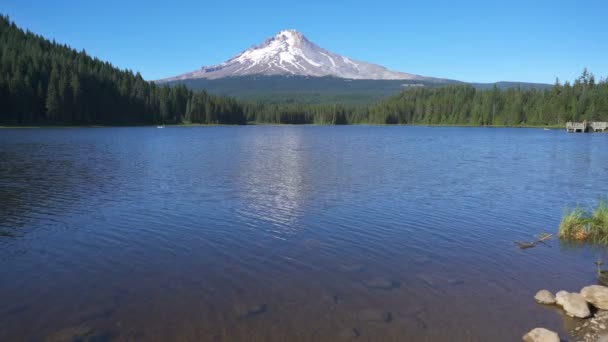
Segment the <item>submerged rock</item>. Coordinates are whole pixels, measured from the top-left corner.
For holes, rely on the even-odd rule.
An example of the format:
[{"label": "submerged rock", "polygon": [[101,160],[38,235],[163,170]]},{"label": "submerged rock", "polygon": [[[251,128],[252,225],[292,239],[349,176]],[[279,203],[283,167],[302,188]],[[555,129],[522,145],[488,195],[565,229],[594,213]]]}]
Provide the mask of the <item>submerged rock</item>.
[{"label": "submerged rock", "polygon": [[451,285],[462,285],[466,282],[464,280],[460,279],[452,279],[447,282]]},{"label": "submerged rock", "polygon": [[362,265],[358,264],[347,264],[339,267],[339,270],[342,271],[347,272],[351,272],[355,273],[363,271],[366,268]]},{"label": "submerged rock", "polygon": [[384,322],[389,323],[393,320],[393,316],[391,312],[385,312],[384,314],[383,312],[382,318]]},{"label": "submerged rock", "polygon": [[560,342],[560,339],[557,333],[544,328],[535,328],[523,336],[523,341],[528,342]]},{"label": "submerged rock", "polygon": [[81,341],[85,341],[94,335],[93,329],[83,326],[77,326],[75,327],[71,327],[60,330],[44,339],[45,342],[62,342]]},{"label": "submerged rock", "polygon": [[541,290],[539,291],[538,291],[534,298],[537,303],[542,304],[555,304],[556,300],[552,293],[547,290]]},{"label": "submerged rock", "polygon": [[253,317],[267,312],[268,308],[267,304],[262,304],[243,310],[238,310],[237,308],[237,311],[239,315],[239,319],[245,319]]},{"label": "submerged rock", "polygon": [[368,310],[364,310],[359,313],[359,318],[361,321],[376,322],[382,322],[389,323],[393,320],[393,316],[391,312],[386,311]]},{"label": "submerged rock", "polygon": [[409,320],[411,323],[415,324],[418,329],[427,329],[428,327],[424,319],[419,316],[424,310],[418,310],[417,312],[413,312],[406,315],[405,319]]},{"label": "submerged rock", "polygon": [[587,302],[591,303],[594,306],[599,309],[608,310],[608,287],[600,285],[593,285],[585,287],[581,290],[581,294]]},{"label": "submerged rock", "polygon": [[319,248],[322,244],[320,240],[310,238],[303,241],[303,245],[304,245],[306,249],[314,249]]},{"label": "submerged rock", "polygon": [[580,294],[576,293],[570,293],[563,297],[563,308],[566,312],[566,314],[572,317],[583,318],[588,318],[591,314],[588,304],[584,297]]},{"label": "submerged rock", "polygon": [[371,289],[376,289],[389,290],[400,287],[400,282],[381,277],[375,277],[368,280],[364,281],[365,286],[366,286]]},{"label": "submerged rock", "polygon": [[341,331],[339,335],[340,339],[338,340],[352,340],[361,336],[361,330],[357,327],[355,327],[351,329],[345,329]]}]

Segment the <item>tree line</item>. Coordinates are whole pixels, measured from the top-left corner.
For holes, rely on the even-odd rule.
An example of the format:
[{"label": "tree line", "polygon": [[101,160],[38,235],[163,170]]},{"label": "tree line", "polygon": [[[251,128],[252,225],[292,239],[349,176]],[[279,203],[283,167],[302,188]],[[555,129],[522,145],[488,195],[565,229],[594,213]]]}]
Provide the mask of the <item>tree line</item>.
[{"label": "tree line", "polygon": [[546,89],[534,89],[511,88],[500,91],[496,86],[487,90],[479,90],[469,85],[455,85],[432,88],[426,87],[412,87],[397,94],[382,100],[371,106],[346,107],[334,104],[310,105],[293,103],[289,104],[251,103],[245,106],[245,114],[248,121],[272,123],[313,124],[358,124],[362,123],[381,124],[473,125],[478,126],[489,125],[510,126],[533,125],[563,125],[568,121],[608,121],[608,82],[604,80],[596,82],[595,77],[585,69],[573,83],[567,82],[561,84],[557,79],[553,87]]},{"label": "tree line", "polygon": [[568,121],[608,121],[608,83],[605,79],[597,82],[594,75],[585,70],[573,83],[556,81],[553,87],[548,89],[525,89],[519,88],[479,90],[469,85],[456,85],[440,87],[411,87],[372,105],[349,106],[331,103],[275,103],[267,101],[238,101],[232,98],[212,95],[202,91],[192,91],[182,85],[165,86],[145,81],[139,73],[119,69],[107,62],[91,57],[84,51],[78,51],[19,28],[5,16],[0,16],[0,125],[119,125],[189,123],[216,124],[272,123],[281,124],[440,124],[463,125],[561,125]]},{"label": "tree line", "polygon": [[205,92],[193,92],[184,86],[168,87],[145,81],[140,74],[127,70],[121,70],[108,63],[89,56],[84,50],[80,52],[19,28],[5,16],[0,16],[0,123],[10,125],[88,125],[97,124],[110,125],[151,124],[188,122],[210,124],[245,124],[243,109],[234,99],[210,95]]},{"label": "tree line", "polygon": [[502,91],[495,88],[488,90],[477,90],[471,86],[461,85],[438,88],[424,88],[410,89],[383,100],[370,108],[368,114],[370,122],[388,124],[443,124],[466,125],[500,125],[507,126],[530,125],[562,125],[569,121],[608,121],[608,82],[604,80],[596,82],[595,77],[585,69],[573,83],[566,82],[562,85],[558,79],[552,88],[541,90],[533,89],[510,88]]}]

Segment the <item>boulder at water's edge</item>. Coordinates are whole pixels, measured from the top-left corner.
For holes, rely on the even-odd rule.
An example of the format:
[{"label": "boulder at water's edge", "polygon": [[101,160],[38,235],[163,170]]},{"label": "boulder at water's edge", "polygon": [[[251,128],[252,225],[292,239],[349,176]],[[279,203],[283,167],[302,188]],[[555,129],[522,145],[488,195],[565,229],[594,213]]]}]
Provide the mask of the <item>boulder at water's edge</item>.
[{"label": "boulder at water's edge", "polygon": [[554,332],[544,328],[535,328],[523,336],[523,342],[560,342],[558,334]]},{"label": "boulder at water's edge", "polygon": [[585,287],[581,290],[581,294],[585,300],[597,308],[604,310],[608,310],[608,287],[599,285],[593,285]]},{"label": "boulder at water's edge", "polygon": [[538,291],[534,298],[537,303],[542,304],[555,304],[556,300],[552,293],[547,290],[541,290],[539,291]]},{"label": "boulder at water's edge", "polygon": [[584,297],[578,293],[568,293],[563,299],[563,308],[569,316],[580,318],[588,318],[591,314],[588,304]]}]

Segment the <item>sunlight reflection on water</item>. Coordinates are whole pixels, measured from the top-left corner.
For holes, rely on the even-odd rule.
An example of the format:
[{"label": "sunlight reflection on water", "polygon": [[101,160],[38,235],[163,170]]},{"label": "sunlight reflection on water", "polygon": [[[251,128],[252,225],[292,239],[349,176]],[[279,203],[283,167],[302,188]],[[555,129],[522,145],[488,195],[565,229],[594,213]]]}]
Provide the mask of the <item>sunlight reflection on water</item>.
[{"label": "sunlight reflection on water", "polygon": [[555,311],[537,306],[531,299],[538,288],[576,290],[594,280],[594,262],[603,250],[565,248],[555,241],[524,252],[512,245],[514,240],[525,241],[538,232],[555,230],[565,206],[593,204],[606,190],[596,186],[608,173],[608,135],[567,135],[560,131],[516,129],[390,127],[255,126],[251,127],[132,128],[5,130],[0,131],[0,230],[11,233],[0,237],[0,340],[40,340],[66,328],[94,331],[94,336],[117,340],[330,341],[358,338],[381,341],[514,340],[538,324],[558,331],[572,322]]}]

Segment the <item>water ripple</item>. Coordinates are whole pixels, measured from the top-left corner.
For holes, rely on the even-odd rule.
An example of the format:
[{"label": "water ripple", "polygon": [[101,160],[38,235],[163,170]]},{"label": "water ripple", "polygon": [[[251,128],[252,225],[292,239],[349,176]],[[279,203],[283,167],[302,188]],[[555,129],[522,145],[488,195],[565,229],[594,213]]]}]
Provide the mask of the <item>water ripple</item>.
[{"label": "water ripple", "polygon": [[[219,336],[225,340],[344,340],[356,325],[363,336],[384,340],[488,340],[503,336],[505,341],[516,339],[533,323],[562,330],[561,318],[538,309],[529,299],[538,288],[575,290],[593,279],[593,262],[603,251],[565,248],[556,241],[522,252],[512,241],[527,241],[540,232],[554,232],[565,205],[592,204],[604,191],[593,186],[608,172],[607,135],[573,135],[535,130],[403,127],[283,127],[213,127],[152,129],[148,128],[1,130],[0,141],[0,231],[11,233],[0,237],[0,303],[0,340],[38,340],[64,328],[85,325],[102,332],[111,331],[118,340],[173,340],[211,340]],[[361,312],[393,313],[394,324],[376,325],[358,321]],[[239,319],[239,313],[264,305],[269,309],[249,319]],[[370,279],[399,286],[369,286]]]}]

